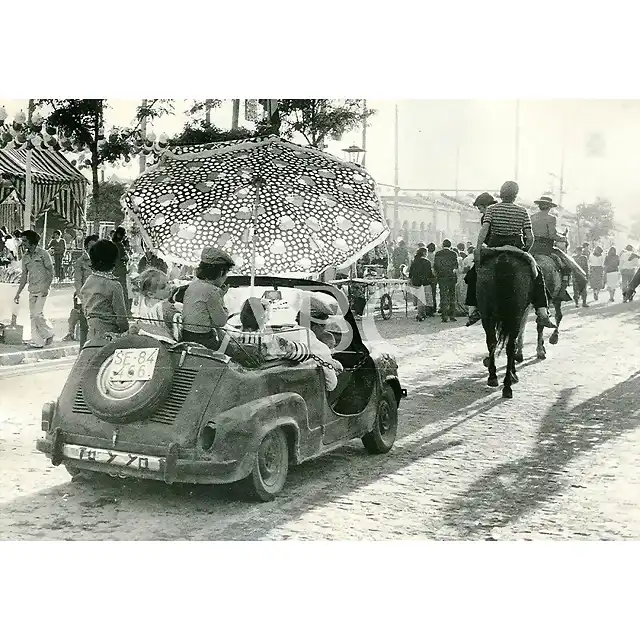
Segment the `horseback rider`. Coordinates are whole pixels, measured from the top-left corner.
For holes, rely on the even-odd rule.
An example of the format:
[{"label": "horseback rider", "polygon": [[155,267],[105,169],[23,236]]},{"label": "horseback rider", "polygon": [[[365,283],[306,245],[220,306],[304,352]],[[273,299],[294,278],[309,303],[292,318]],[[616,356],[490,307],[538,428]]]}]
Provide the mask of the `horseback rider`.
[{"label": "horseback rider", "polygon": [[550,255],[559,267],[562,280],[561,288],[558,294],[558,299],[564,301],[571,301],[571,296],[566,292],[572,273],[579,288],[586,285],[585,275],[577,264],[560,248],[555,243],[560,243],[568,247],[566,234],[558,234],[557,229],[557,216],[550,213],[551,209],[557,207],[550,196],[543,196],[538,200],[534,201],[540,210],[531,216],[531,224],[535,240],[531,249],[531,253],[535,257],[541,255]]},{"label": "horseback rider", "polygon": [[[530,247],[533,241],[528,212],[524,208],[514,204],[519,188],[517,183],[509,181],[503,184],[500,191],[501,203],[497,202],[489,193],[480,194],[473,204],[482,213],[480,233],[475,254],[478,255],[483,243],[490,247],[495,247],[509,245],[526,250]],[[539,323],[545,327],[555,329],[555,325],[550,319],[548,313],[548,303],[545,284],[541,270],[538,266],[532,294],[532,300]],[[464,277],[467,284],[467,297],[465,303],[468,307],[469,314],[468,327],[474,324],[481,318],[477,308],[476,286],[477,282],[476,263]]]}]

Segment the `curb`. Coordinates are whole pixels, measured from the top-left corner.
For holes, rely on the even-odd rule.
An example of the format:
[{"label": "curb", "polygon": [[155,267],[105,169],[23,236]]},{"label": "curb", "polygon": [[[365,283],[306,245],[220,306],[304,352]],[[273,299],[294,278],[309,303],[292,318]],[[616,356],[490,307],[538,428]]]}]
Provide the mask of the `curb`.
[{"label": "curb", "polygon": [[56,360],[65,357],[76,356],[79,352],[79,344],[74,345],[30,350],[4,354],[0,354],[0,367],[30,364],[48,360]]}]

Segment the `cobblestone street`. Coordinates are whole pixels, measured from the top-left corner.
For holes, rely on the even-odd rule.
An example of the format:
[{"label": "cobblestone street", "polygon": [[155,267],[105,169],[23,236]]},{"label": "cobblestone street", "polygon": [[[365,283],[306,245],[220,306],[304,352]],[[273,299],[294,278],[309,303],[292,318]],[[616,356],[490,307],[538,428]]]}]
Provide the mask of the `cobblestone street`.
[{"label": "cobblestone street", "polygon": [[402,384],[410,396],[401,403],[398,441],[388,456],[369,456],[358,441],[319,460],[292,469],[282,497],[270,504],[238,503],[225,488],[178,486],[109,480],[93,483],[71,483],[64,468],[54,468],[35,448],[41,403],[54,397],[63,385],[69,363],[27,375],[0,373],[0,459],[4,471],[0,492],[0,537],[5,539],[170,540],[318,540],[459,539],[482,540],[542,539],[640,539],[640,432],[638,428],[640,383],[640,304],[600,304],[588,309],[568,310],[561,328],[559,345],[547,347],[547,361],[535,360],[535,325],[528,324],[523,364],[513,400],[502,400],[499,390],[486,387],[484,335],[480,326],[443,325],[435,318],[419,324],[401,315],[376,326],[398,356]]}]

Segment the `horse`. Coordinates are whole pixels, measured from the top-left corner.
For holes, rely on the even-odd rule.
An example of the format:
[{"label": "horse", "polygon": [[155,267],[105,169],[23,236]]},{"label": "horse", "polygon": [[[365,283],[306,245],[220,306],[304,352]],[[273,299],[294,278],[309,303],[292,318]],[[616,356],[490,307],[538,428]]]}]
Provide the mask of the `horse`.
[{"label": "horse", "polygon": [[505,251],[498,252],[483,248],[483,254],[494,255],[487,264],[481,264],[478,269],[477,289],[478,307],[482,320],[489,356],[485,361],[489,371],[487,386],[498,387],[496,363],[496,350],[506,346],[507,366],[503,383],[502,398],[513,398],[512,385],[518,382],[516,367],[516,344],[526,321],[534,280],[531,265],[521,257]]},{"label": "horse", "polygon": [[[562,308],[562,304],[567,299],[559,297],[562,286],[562,278],[559,267],[551,255],[539,254],[534,256],[543,274],[544,279],[549,299],[553,306],[554,312],[554,318],[556,326],[549,339],[549,343],[553,345],[557,344],[559,340],[559,330],[561,322],[563,318]],[[540,360],[546,359],[546,349],[544,341],[544,327],[536,321],[537,331],[536,357]],[[516,349],[516,362],[523,362],[523,348],[524,336],[526,324],[526,319],[522,326],[522,331],[518,337]],[[531,307],[530,305],[524,317],[528,318]]]}]

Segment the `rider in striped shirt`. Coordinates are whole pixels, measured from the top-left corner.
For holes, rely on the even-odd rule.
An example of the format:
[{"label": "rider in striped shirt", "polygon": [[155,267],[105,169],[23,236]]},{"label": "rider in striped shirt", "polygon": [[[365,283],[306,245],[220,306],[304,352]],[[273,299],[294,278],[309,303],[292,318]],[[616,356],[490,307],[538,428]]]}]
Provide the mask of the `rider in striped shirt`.
[{"label": "rider in striped shirt", "polygon": [[[502,186],[500,192],[501,202],[487,207],[482,218],[482,227],[479,234],[477,245],[478,255],[484,243],[489,247],[498,247],[507,245],[514,246],[525,251],[529,251],[534,241],[530,217],[528,211],[514,202],[519,191],[517,183],[508,180]],[[545,328],[556,328],[548,315],[548,303],[543,276],[539,266],[534,284],[532,300],[539,321]],[[468,326],[480,319],[476,308],[477,304],[469,305],[469,319]],[[475,282],[475,273],[471,277]]]}]

